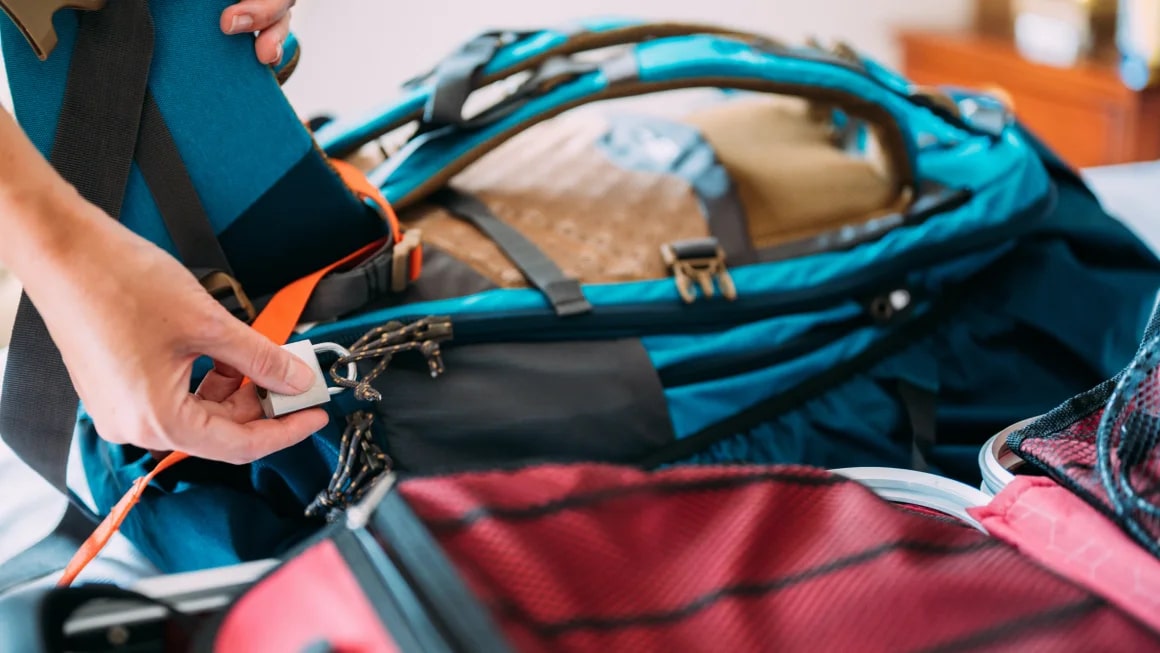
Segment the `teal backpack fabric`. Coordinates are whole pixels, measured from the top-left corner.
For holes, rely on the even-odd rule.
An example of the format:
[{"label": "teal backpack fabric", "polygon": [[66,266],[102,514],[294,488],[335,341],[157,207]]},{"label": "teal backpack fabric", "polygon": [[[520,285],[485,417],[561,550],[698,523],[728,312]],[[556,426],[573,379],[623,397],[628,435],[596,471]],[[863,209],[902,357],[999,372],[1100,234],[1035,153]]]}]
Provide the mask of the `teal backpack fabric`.
[{"label": "teal backpack fabric", "polygon": [[[228,0],[199,1],[193,10],[188,4],[168,1],[149,2],[155,29],[149,85],[208,217],[239,282],[256,299],[280,289],[288,283],[337,260],[383,235],[384,223],[342,184],[285,98],[274,71],[255,60],[251,38],[225,36],[213,18],[232,3]],[[88,18],[85,11],[58,11],[55,22],[60,41],[55,51],[42,63],[10,20],[0,21],[0,35],[17,120],[43,155],[51,156],[80,20]],[[148,187],[135,162],[125,193],[122,220],[126,226],[171,252],[178,253]],[[94,166],[99,164],[99,154],[92,153]]]},{"label": "teal backpack fabric", "polygon": [[[990,98],[961,89],[945,89],[946,105],[876,62],[710,26],[648,23],[630,19],[588,19],[555,29],[485,32],[409,83],[396,100],[364,116],[343,116],[318,127],[312,142],[285,105],[272,72],[247,62],[245,42],[211,34],[217,23],[178,18],[157,1],[158,75],[197,64],[207,77],[159,78],[155,92],[224,246],[238,270],[253,269],[254,285],[267,291],[378,236],[358,211],[325,210],[302,197],[329,187],[322,155],[341,159],[400,129],[414,130],[370,175],[407,223],[428,206],[444,206],[493,239],[527,276],[527,288],[500,288],[469,268],[456,252],[425,245],[424,273],[415,285],[319,321],[294,337],[355,348],[364,385],[334,398],[329,426],[309,440],[243,468],[190,460],[159,476],[121,529],[161,570],[182,572],[279,554],[337,515],[387,467],[404,477],[550,461],[598,461],[653,468],[685,464],[792,463],[831,468],[862,466],[918,467],[977,484],[977,450],[992,434],[1106,378],[1131,358],[1160,286],[1160,259],[1103,209],[1082,180]],[[617,283],[584,283],[568,277],[532,244],[455,187],[454,176],[534,125],[583,105],[686,88],[720,89],[723,103],[740,93],[802,96],[831,106],[835,129],[850,131],[850,147],[865,147],[871,122],[896,160],[895,180],[914,194],[900,212],[784,247],[762,248],[716,220],[731,184],[694,138],[677,145],[678,175],[701,194],[713,239],[677,248],[681,262],[712,258],[721,248],[737,296],[684,300],[672,277]],[[155,462],[147,453],[102,441],[82,412],[76,430],[97,512],[106,512]],[[215,93],[223,116],[255,110],[265,122],[241,143],[222,136],[233,122],[199,109]],[[126,219],[162,243],[161,221],[138,181],[139,203],[127,203]],[[47,98],[30,99],[36,60],[17,56],[10,65],[24,85],[25,114],[53,115]],[[473,115],[463,110],[471,92],[507,79],[510,92]],[[302,269],[287,269],[294,256],[268,257],[265,238],[283,238],[286,252],[309,252]],[[377,355],[360,338],[381,331],[392,349]],[[248,85],[218,82],[236,66]],[[222,161],[241,164],[224,180],[213,164]],[[288,228],[267,236],[272,215]],[[694,163],[718,177],[693,176]]]}]

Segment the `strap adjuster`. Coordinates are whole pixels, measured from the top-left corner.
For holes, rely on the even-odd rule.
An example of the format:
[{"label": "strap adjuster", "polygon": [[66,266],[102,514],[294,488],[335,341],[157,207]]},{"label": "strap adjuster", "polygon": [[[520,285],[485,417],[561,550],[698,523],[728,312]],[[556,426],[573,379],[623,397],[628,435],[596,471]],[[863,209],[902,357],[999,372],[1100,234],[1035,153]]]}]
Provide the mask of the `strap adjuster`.
[{"label": "strap adjuster", "polygon": [[671,268],[678,291],[685,303],[693,303],[696,298],[694,284],[699,285],[704,296],[709,299],[714,296],[714,279],[723,297],[730,301],[737,299],[736,288],[726,266],[724,250],[715,238],[709,238],[686,240],[663,244],[660,250],[665,263]]},{"label": "strap adjuster", "polygon": [[247,323],[251,323],[257,318],[257,310],[239,282],[231,275],[222,271],[213,271],[199,280],[204,289],[216,300],[224,306],[237,317]]},{"label": "strap adjuster", "polygon": [[418,264],[413,261],[413,257],[421,257],[421,229],[410,229],[403,233],[403,239],[393,246],[391,261],[391,275],[390,282],[392,292],[402,292],[416,276],[415,272]]}]

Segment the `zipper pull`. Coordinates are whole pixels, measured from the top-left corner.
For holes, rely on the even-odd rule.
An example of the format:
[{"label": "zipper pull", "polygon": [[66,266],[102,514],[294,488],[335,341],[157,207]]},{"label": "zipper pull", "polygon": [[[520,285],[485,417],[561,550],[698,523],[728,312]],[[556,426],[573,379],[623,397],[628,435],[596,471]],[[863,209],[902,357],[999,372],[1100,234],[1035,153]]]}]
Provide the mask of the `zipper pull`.
[{"label": "zipper pull", "polygon": [[882,324],[888,323],[898,315],[910,307],[912,300],[911,292],[904,288],[900,288],[878,295],[871,299],[867,307],[868,312],[875,322]]},{"label": "zipper pull", "polygon": [[[350,349],[350,355],[339,358],[331,368],[331,376],[335,383],[343,387],[353,388],[357,399],[361,401],[382,401],[382,395],[370,384],[385,372],[396,354],[413,350],[418,351],[426,360],[432,378],[436,378],[445,372],[440,343],[453,337],[453,329],[450,317],[429,317],[406,324],[394,321],[366,332]],[[339,375],[339,371],[348,364],[366,360],[378,360],[376,366],[366,375],[354,382]]]},{"label": "zipper pull", "polygon": [[662,258],[672,272],[679,293],[685,303],[694,303],[696,296],[693,285],[699,285],[704,296],[709,299],[714,296],[714,281],[725,299],[732,301],[737,298],[737,291],[726,265],[724,251],[715,238],[708,238],[685,240],[662,244],[661,249]]}]

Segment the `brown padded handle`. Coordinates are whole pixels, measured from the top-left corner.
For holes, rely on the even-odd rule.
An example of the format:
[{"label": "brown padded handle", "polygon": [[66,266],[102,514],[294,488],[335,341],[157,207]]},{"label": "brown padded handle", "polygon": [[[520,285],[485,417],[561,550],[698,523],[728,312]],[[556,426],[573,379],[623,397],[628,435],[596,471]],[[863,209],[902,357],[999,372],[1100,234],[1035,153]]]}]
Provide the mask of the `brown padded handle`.
[{"label": "brown padded handle", "polygon": [[53,23],[53,17],[60,9],[76,9],[86,11],[96,11],[105,7],[107,0],[0,0],[0,6],[20,30],[40,60],[46,60],[59,42]]}]

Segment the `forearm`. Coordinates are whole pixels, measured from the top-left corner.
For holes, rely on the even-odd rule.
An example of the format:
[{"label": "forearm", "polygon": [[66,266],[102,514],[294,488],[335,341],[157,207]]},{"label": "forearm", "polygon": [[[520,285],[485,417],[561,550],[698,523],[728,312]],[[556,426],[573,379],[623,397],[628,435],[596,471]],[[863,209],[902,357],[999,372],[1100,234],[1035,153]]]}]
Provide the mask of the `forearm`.
[{"label": "forearm", "polygon": [[78,242],[83,242],[86,225],[101,215],[99,210],[84,200],[71,185],[61,178],[34,146],[7,111],[0,111],[0,262],[28,287],[38,273],[50,269],[69,255],[69,251]]}]

